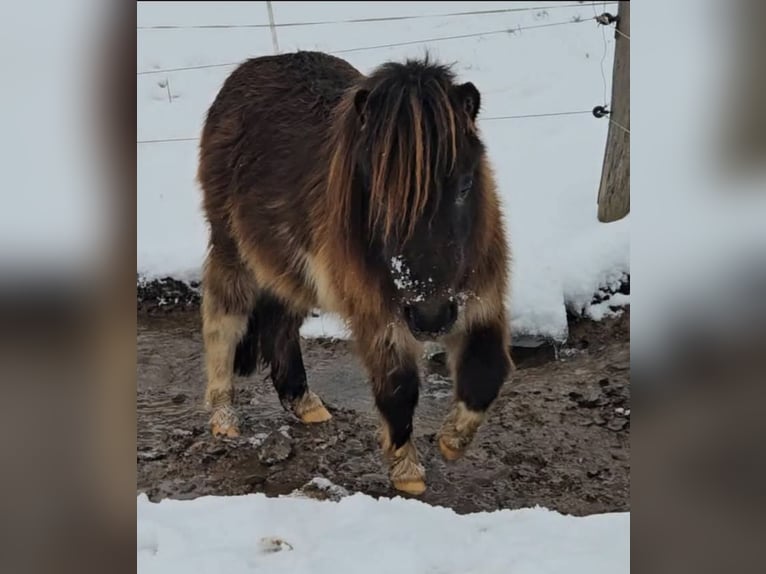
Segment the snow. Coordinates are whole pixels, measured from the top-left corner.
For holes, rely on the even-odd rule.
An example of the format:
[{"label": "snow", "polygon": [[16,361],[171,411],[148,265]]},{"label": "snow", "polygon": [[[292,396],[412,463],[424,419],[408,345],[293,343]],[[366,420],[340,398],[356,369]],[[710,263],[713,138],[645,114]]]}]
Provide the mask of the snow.
[{"label": "snow", "polygon": [[396,256],[391,259],[389,265],[391,273],[394,279],[394,284],[398,290],[411,289],[417,287],[416,283],[411,276],[411,272],[403,257],[401,256]]},{"label": "snow", "polygon": [[[339,53],[365,73],[385,61],[423,55],[426,49],[437,59],[454,63],[460,79],[475,82],[483,97],[479,123],[499,183],[512,251],[510,309],[512,332],[564,339],[567,333],[566,307],[588,311],[589,299],[598,288],[629,271],[629,217],[608,225],[596,221],[596,201],[608,123],[588,114],[507,120],[492,117],[591,109],[609,95],[614,38],[591,21],[567,25],[443,41]],[[196,140],[138,144],[138,273],[149,279],[168,275],[185,280],[198,279],[208,233],[200,210],[201,194],[195,180],[197,152]],[[591,19],[594,9],[588,5],[560,9],[553,2],[547,9],[499,14],[284,27],[277,30],[280,50],[311,49],[337,51],[393,43],[570,21],[577,16]],[[138,75],[138,140],[198,137],[206,110],[233,66]],[[273,52],[269,28],[139,29],[137,63],[138,71],[233,62]],[[273,2],[277,24],[540,6],[542,2],[351,3]],[[265,3],[216,3],[161,2],[138,4],[138,26],[161,25],[268,24]],[[304,336],[348,336],[341,323],[332,317],[304,325]]]},{"label": "snow", "polygon": [[[575,517],[560,514],[540,507],[460,515],[449,509],[402,498],[376,499],[359,493],[333,501],[321,501],[298,497],[269,498],[262,494],[226,497],[205,497],[183,501],[166,499],[154,504],[142,492],[137,499],[137,564],[139,573],[184,574],[222,572],[229,574],[260,572],[272,574],[331,574],[351,572],[413,574],[494,574],[555,574],[619,574],[629,572],[629,513],[617,513]],[[332,488],[320,480],[317,485]]]},{"label": "snow", "polygon": [[608,299],[599,303],[588,305],[585,311],[585,315],[596,321],[599,321],[606,317],[616,316],[620,314],[622,310],[621,308],[629,305],[631,296],[619,293],[616,293]]},{"label": "snow", "polygon": [[[314,477],[304,488],[308,487],[309,489],[313,488],[326,493],[339,499],[343,497],[349,496],[350,493],[343,487],[335,484],[331,481],[323,477]],[[293,495],[300,495],[300,491],[298,491]]]},{"label": "snow", "polygon": [[424,301],[433,287],[433,278],[429,277],[423,283],[412,276],[412,272],[407,263],[401,254],[392,258],[389,263],[389,267],[394,284],[398,290],[406,295],[405,301],[409,303]]},{"label": "snow", "polygon": [[351,335],[349,330],[340,317],[334,314],[323,314],[317,317],[311,316],[303,323],[299,333],[305,338],[322,338],[349,339]]}]

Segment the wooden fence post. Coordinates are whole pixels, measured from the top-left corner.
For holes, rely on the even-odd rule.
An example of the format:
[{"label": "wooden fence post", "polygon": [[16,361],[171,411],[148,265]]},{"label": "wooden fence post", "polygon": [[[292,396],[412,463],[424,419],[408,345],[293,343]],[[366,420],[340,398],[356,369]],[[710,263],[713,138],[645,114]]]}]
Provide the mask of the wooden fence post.
[{"label": "wooden fence post", "polygon": [[630,42],[630,2],[621,0],[618,5],[618,21],[615,28],[621,33],[615,32],[616,41],[613,74],[610,120],[598,197],[598,219],[602,222],[611,222],[625,217],[630,211]]}]

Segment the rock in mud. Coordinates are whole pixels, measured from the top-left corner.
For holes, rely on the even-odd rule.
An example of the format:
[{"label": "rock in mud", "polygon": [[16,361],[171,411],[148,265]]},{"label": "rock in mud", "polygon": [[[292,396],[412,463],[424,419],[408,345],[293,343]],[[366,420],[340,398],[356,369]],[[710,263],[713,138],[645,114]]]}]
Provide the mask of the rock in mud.
[{"label": "rock in mud", "polygon": [[593,416],[592,420],[593,424],[600,426],[606,425],[607,421],[604,417],[599,414],[597,414]]},{"label": "rock in mud", "polygon": [[292,455],[293,451],[292,440],[279,431],[273,431],[263,442],[258,451],[258,458],[260,462],[266,465],[273,465],[286,460]]},{"label": "rock in mud", "polygon": [[604,403],[600,390],[596,389],[587,389],[582,392],[574,391],[569,393],[569,397],[578,404],[578,406],[586,408],[592,408]]},{"label": "rock in mud", "polygon": [[375,473],[367,473],[359,476],[357,483],[361,486],[363,490],[375,492],[384,491],[390,487],[389,479],[383,474]]},{"label": "rock in mud", "polygon": [[187,395],[182,393],[181,393],[174,395],[171,400],[174,404],[183,404],[187,399]]},{"label": "rock in mud", "polygon": [[332,436],[328,438],[321,438],[315,439],[316,448],[320,450],[324,450],[328,448],[332,447],[336,445],[338,441],[338,436]]},{"label": "rock in mud", "polygon": [[225,444],[218,442],[214,442],[211,444],[207,445],[208,447],[204,454],[210,455],[216,457],[223,455],[227,453],[227,448]]},{"label": "rock in mud", "polygon": [[162,459],[166,457],[165,453],[155,450],[146,450],[137,452],[137,459],[141,461],[153,461]]},{"label": "rock in mud", "polygon": [[617,417],[611,420],[610,420],[606,427],[610,430],[617,432],[621,431],[626,428],[629,422],[626,418]]},{"label": "rock in mud", "polygon": [[360,440],[354,438],[347,440],[345,446],[347,451],[350,456],[359,456],[365,453],[366,449]]},{"label": "rock in mud", "polygon": [[629,456],[627,453],[617,450],[613,450],[611,453],[611,457],[615,460],[626,462],[629,461]]}]

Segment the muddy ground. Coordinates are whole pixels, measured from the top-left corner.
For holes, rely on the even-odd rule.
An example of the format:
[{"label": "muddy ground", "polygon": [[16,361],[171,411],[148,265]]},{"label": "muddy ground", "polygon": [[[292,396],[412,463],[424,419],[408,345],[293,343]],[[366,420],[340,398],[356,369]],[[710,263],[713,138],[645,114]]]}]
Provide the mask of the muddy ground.
[{"label": "muddy ground", "polygon": [[[166,314],[139,313],[137,378],[138,470],[137,489],[154,499],[263,492],[272,496],[300,490],[315,497],[336,497],[343,489],[323,490],[307,484],[318,476],[350,492],[362,492],[378,497],[401,496],[390,487],[376,441],[376,417],[370,392],[361,366],[347,341],[303,340],[304,359],[311,388],[319,393],[335,418],[327,424],[304,426],[282,409],[264,371],[237,381],[236,399],[243,422],[240,439],[213,440],[208,434],[202,402],[204,379],[199,315],[193,303]],[[618,318],[597,323],[572,320],[569,341],[563,348],[512,349],[518,369],[505,387],[466,457],[454,463],[443,462],[433,439],[449,404],[451,387],[440,357],[424,361],[423,389],[414,425],[415,440],[427,473],[427,492],[419,498],[430,504],[448,506],[461,513],[538,505],[576,515],[629,510],[630,451],[629,311]]]}]

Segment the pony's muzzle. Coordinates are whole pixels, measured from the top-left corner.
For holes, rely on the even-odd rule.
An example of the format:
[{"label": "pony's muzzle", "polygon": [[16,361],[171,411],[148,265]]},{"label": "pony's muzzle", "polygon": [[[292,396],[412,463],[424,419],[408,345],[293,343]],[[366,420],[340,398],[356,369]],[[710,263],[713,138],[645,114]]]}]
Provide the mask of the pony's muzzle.
[{"label": "pony's muzzle", "polygon": [[438,301],[431,301],[412,303],[404,305],[403,310],[404,317],[410,330],[417,339],[422,340],[434,338],[446,334],[456,322],[458,314],[458,307],[455,301]]}]

